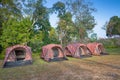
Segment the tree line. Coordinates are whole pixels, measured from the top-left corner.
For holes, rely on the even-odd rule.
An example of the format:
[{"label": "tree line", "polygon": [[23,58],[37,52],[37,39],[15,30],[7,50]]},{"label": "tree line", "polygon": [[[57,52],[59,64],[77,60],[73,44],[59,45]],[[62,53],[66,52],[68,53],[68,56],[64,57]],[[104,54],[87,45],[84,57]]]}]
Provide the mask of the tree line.
[{"label": "tree line", "polygon": [[[53,4],[51,8],[49,8],[46,6],[45,5],[47,2],[47,0],[0,0],[0,48],[1,50],[0,51],[4,51],[8,46],[11,46],[17,44],[23,44],[32,47],[33,51],[34,52],[38,52],[40,51],[42,46],[47,44],[54,43],[58,43],[63,45],[64,46],[70,42],[77,41],[84,41],[88,38],[88,34],[90,34],[95,25],[96,25],[94,17],[94,16],[91,14],[97,10],[92,6],[92,2],[88,2],[87,0],[62,0],[57,2]],[[56,14],[59,19],[58,23],[56,28],[50,24],[49,18],[51,14]]]},{"label": "tree line", "polygon": [[[75,41],[86,38],[89,30],[92,30],[95,24],[95,22],[94,18],[91,13],[95,11],[94,7],[93,9],[90,3],[85,1],[86,0],[69,0],[59,1],[53,4],[54,5],[50,8],[46,8],[48,7],[43,5],[47,3],[47,1],[43,0],[1,0],[0,3],[0,44],[3,49],[7,48],[9,46],[17,44],[23,44],[28,45],[32,47],[33,51],[37,52],[40,51],[41,48],[40,47],[47,44],[52,43],[60,43],[63,45],[74,40]],[[52,14],[56,14],[59,19],[59,20],[57,24],[59,25],[55,28],[54,27],[50,25],[49,16]]]}]

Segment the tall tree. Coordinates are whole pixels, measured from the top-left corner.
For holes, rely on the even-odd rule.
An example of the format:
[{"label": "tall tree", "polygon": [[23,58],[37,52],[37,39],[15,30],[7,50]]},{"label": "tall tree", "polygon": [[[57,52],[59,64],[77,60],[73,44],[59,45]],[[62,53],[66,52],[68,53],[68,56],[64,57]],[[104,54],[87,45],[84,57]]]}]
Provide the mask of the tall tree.
[{"label": "tall tree", "polygon": [[71,12],[73,16],[74,21],[74,25],[76,29],[77,33],[76,37],[77,35],[79,38],[80,39],[85,39],[83,38],[87,37],[87,32],[91,30],[92,30],[95,25],[95,21],[93,15],[92,17],[92,12],[96,11],[95,10],[92,6],[90,2],[86,2],[85,0],[68,0],[70,1],[67,0],[66,2],[67,6],[67,10]]},{"label": "tall tree", "polygon": [[47,44],[48,42],[49,41],[47,35],[48,37],[48,30],[49,32],[51,28],[49,20],[49,13],[48,9],[44,6],[43,7],[42,0],[38,0],[35,7],[35,11],[33,13],[33,20],[35,20],[34,26],[36,29],[36,26],[39,30],[43,31],[44,35],[45,35],[44,40],[44,42],[45,40]]},{"label": "tall tree", "polygon": [[111,17],[107,25],[106,26],[107,31],[106,29],[106,35],[109,37],[116,36],[114,35],[119,35],[120,37],[120,18],[118,16],[115,16]]},{"label": "tall tree", "polygon": [[55,28],[53,27],[52,26],[50,31],[49,32],[49,36],[51,44],[52,43],[59,43],[58,36],[58,35]]},{"label": "tall tree", "polygon": [[71,35],[74,34],[74,30],[73,25],[72,16],[70,12],[66,12],[65,14],[61,16],[59,22],[58,23],[58,27],[57,28],[60,35],[62,37],[61,40],[63,43],[65,45],[72,40],[73,36]]},{"label": "tall tree", "polygon": [[45,0],[29,0],[27,1],[26,1],[22,3],[24,6],[22,12],[23,10],[23,12],[26,16],[30,16],[31,17],[30,19],[32,20],[32,24],[33,28],[32,31],[31,40],[29,44],[33,49],[33,51],[37,52],[40,51],[41,47],[42,46],[46,44],[50,43],[49,32],[51,30],[51,26],[49,20],[49,9],[45,6],[44,5]]},{"label": "tall tree", "polygon": [[58,14],[58,18],[59,17],[65,14],[66,8],[65,9],[65,4],[62,2],[59,1],[55,3],[55,5],[54,3],[52,8],[54,12]]},{"label": "tall tree", "polygon": [[58,26],[57,27],[57,31],[59,35],[59,39],[61,43],[61,44],[65,44],[70,40],[70,36],[67,36],[71,34],[70,33],[72,29],[71,29],[73,24],[72,20],[72,16],[71,13],[66,11],[66,8],[64,3],[59,1],[53,5],[53,12],[54,10],[56,14],[57,12],[59,19]]},{"label": "tall tree", "polygon": [[0,35],[2,35],[2,24],[7,22],[8,19],[12,17],[16,17],[21,18],[22,17],[20,9],[18,6],[20,5],[16,3],[18,2],[15,2],[15,0],[0,0]]},{"label": "tall tree", "polygon": [[[0,0],[0,39],[3,37],[4,30],[2,29],[6,29],[6,26],[3,25],[8,23],[7,22],[9,21],[9,19],[17,17],[19,19],[23,18],[22,17],[22,16],[21,12],[20,7],[17,7],[21,5],[17,4],[18,3],[14,0]],[[0,52],[2,52],[2,50],[4,50],[3,46],[2,46],[5,42],[2,42],[2,40],[0,40],[0,49],[1,51]],[[7,24],[7,26],[8,26],[8,25]],[[10,34],[10,33],[9,32],[9,34]],[[6,44],[7,44],[8,43],[6,43]]]},{"label": "tall tree", "polygon": [[[40,48],[43,45],[50,43],[49,32],[51,29],[50,23],[49,20],[49,9],[43,5],[45,0],[0,0],[0,13],[1,11],[0,17],[0,27],[2,30],[2,35],[0,37],[1,40],[0,41],[1,45],[5,48],[8,46],[16,44],[21,44],[23,43],[28,44],[28,42],[31,47],[34,47],[35,52],[36,51],[40,50],[39,46]],[[22,13],[23,17],[21,17],[21,15]],[[1,27],[2,24],[3,27]]]},{"label": "tall tree", "polygon": [[[52,9],[54,13],[55,11],[56,15],[57,13],[59,18],[65,14],[65,4],[62,2],[58,1],[57,3],[53,4],[53,5]],[[63,41],[62,40],[65,34],[64,31],[66,30],[62,29],[65,27],[65,24],[63,20],[60,20],[58,23],[57,31],[59,35],[59,39],[61,43],[62,46]]]}]

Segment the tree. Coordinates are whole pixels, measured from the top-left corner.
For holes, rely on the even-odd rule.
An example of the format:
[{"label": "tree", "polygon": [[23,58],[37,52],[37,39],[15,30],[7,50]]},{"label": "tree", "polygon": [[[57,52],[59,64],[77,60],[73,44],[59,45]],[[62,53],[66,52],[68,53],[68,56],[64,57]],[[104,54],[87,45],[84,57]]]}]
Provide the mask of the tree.
[{"label": "tree", "polygon": [[51,27],[51,30],[49,32],[50,43],[59,43],[58,36],[58,35],[55,28],[53,27]]},{"label": "tree", "polygon": [[[20,7],[17,7],[20,5],[18,4],[17,3],[15,0],[0,0],[0,38],[1,40],[1,35],[3,38],[2,33],[3,35],[3,29],[5,29],[3,24],[7,24],[8,20],[14,17],[18,17],[16,18],[21,19],[22,17],[20,9]],[[2,46],[4,42],[3,42],[0,40],[0,51],[1,53],[4,49],[3,46]]]},{"label": "tree", "polygon": [[49,20],[49,9],[43,5],[45,4],[43,2],[46,0],[0,0],[0,13],[1,11],[0,18],[0,31],[1,35],[0,38],[0,43],[4,48],[4,49],[9,46],[17,44],[27,44],[33,48],[36,52],[40,51],[41,48],[40,47],[44,45],[49,44],[52,40],[51,38],[50,40],[49,33],[51,29],[51,26]]},{"label": "tree", "polygon": [[24,6],[22,10],[23,12],[26,16],[30,16],[30,18],[32,21],[33,30],[32,28],[32,34],[30,38],[31,38],[31,40],[29,44],[32,48],[34,52],[38,52],[40,51],[42,46],[50,43],[49,32],[51,30],[51,26],[49,20],[49,9],[45,6],[44,6],[43,2],[46,0],[30,0],[26,1],[20,4],[23,4]]},{"label": "tree", "polygon": [[18,2],[15,2],[15,0],[0,0],[0,35],[2,35],[2,29],[3,25],[1,24],[6,23],[7,20],[12,17],[16,17],[21,18],[22,17],[20,9],[18,6],[20,5],[16,3]]},{"label": "tree", "polygon": [[61,16],[59,22],[58,23],[58,27],[57,27],[59,31],[58,30],[59,34],[61,34],[63,44],[65,45],[69,42],[72,41],[73,36],[75,28],[74,30],[73,25],[72,16],[70,12],[66,12],[65,14]]},{"label": "tree", "polygon": [[74,25],[76,29],[77,32],[76,36],[79,37],[79,41],[81,39],[85,39],[83,38],[87,37],[87,32],[91,30],[92,30],[95,25],[95,21],[93,15],[92,17],[92,12],[96,11],[95,10],[94,7],[93,9],[90,2],[85,2],[85,0],[71,0],[67,1],[69,0],[66,1],[68,12],[69,10],[72,14],[74,21]]},{"label": "tree", "polygon": [[0,38],[0,42],[3,47],[4,48],[5,48],[12,45],[19,44],[28,44],[26,43],[30,42],[30,38],[29,38],[31,34],[31,31],[30,33],[32,26],[31,28],[32,22],[32,20],[31,22],[29,18],[25,18],[21,20],[14,18],[9,19],[6,23],[4,23],[2,28],[3,30],[2,34]]},{"label": "tree", "polygon": [[65,14],[66,9],[65,8],[65,4],[62,2],[58,1],[57,3],[53,4],[52,10],[54,10],[52,11],[58,14],[58,18],[59,17]]},{"label": "tree", "polygon": [[56,14],[57,12],[59,19],[58,26],[57,27],[57,31],[59,35],[59,39],[61,43],[61,45],[65,44],[64,45],[69,42],[71,37],[70,37],[72,33],[72,26],[73,28],[72,24],[73,26],[72,17],[71,13],[66,11],[66,8],[64,3],[59,1],[53,5],[53,12],[54,10]]},{"label": "tree", "polygon": [[97,34],[96,33],[92,33],[90,37],[92,38],[90,38],[92,42],[96,41],[97,39]]},{"label": "tree", "polygon": [[115,16],[111,17],[107,25],[106,26],[107,31],[106,29],[106,35],[109,37],[116,36],[114,35],[119,35],[120,37],[120,18],[118,16]]},{"label": "tree", "polygon": [[36,2],[35,11],[33,13],[33,20],[35,20],[34,27],[36,28],[37,26],[38,30],[39,30],[43,32],[44,33],[44,37],[43,42],[44,40],[47,45],[49,42],[48,35],[49,35],[48,31],[49,32],[51,28],[49,20],[49,14],[48,9],[44,6],[43,5],[41,1],[43,0],[39,0]]},{"label": "tree", "polygon": [[102,28],[102,29],[106,31],[107,29],[107,27],[106,27],[108,24],[108,22],[106,21]]},{"label": "tree", "polygon": [[[57,13],[59,18],[65,14],[65,4],[59,1],[57,3],[53,4],[53,7],[52,8],[53,12]],[[57,31],[59,35],[59,39],[60,41],[62,46],[63,41],[62,40],[65,34],[64,31],[66,30],[62,29],[65,27],[65,23],[64,20],[61,19],[58,23]]]}]

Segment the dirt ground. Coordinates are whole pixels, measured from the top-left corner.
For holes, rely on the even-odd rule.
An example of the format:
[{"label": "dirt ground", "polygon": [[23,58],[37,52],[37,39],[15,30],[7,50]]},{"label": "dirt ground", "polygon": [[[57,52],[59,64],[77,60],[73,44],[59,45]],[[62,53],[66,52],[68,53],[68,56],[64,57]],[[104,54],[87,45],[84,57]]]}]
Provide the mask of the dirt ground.
[{"label": "dirt ground", "polygon": [[[67,58],[70,60],[57,62],[52,62],[48,63],[38,58],[36,59],[32,65],[18,67],[10,68],[0,68],[0,80],[120,80],[120,55],[107,55],[103,56],[95,56],[87,58],[78,59],[72,58]],[[0,61],[0,65],[2,66],[2,61]]]}]

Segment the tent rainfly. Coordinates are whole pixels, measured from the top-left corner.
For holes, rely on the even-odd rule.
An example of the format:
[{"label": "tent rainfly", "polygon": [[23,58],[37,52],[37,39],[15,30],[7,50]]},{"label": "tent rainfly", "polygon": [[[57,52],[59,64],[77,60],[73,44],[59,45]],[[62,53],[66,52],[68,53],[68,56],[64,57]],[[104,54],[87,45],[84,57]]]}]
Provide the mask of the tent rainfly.
[{"label": "tent rainfly", "polygon": [[89,57],[91,56],[91,53],[85,44],[75,43],[71,44],[70,44],[66,46],[64,52],[65,50],[65,54],[68,56],[71,56],[76,58]]},{"label": "tent rainfly", "polygon": [[31,48],[27,46],[21,45],[17,45],[9,47],[6,49],[6,53],[5,58],[3,64],[3,68],[12,67],[25,65],[32,64],[32,55]]},{"label": "tent rainfly", "polygon": [[99,43],[95,42],[93,43],[88,43],[87,46],[90,51],[91,51],[92,55],[96,55],[107,54],[105,53],[104,52],[104,48],[102,43]]},{"label": "tent rainfly", "polygon": [[46,61],[50,62],[51,61],[56,61],[67,60],[66,56],[63,51],[62,46],[57,44],[49,44],[47,45],[42,47],[42,49],[41,58],[42,58]]}]

